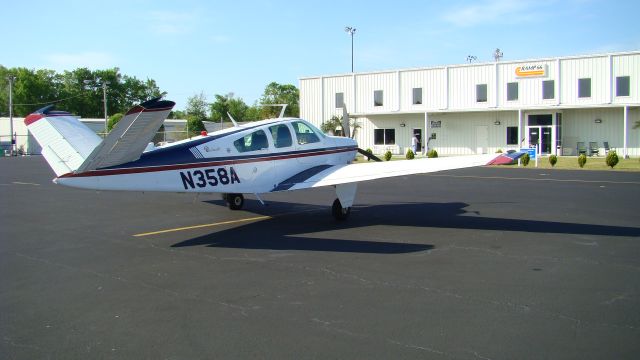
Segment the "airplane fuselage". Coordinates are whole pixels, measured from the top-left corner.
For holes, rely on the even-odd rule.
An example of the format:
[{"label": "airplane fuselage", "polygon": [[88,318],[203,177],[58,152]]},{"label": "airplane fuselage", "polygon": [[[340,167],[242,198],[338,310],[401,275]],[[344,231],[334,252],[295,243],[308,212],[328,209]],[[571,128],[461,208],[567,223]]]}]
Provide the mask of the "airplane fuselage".
[{"label": "airplane fuselage", "polygon": [[[138,160],[115,166],[79,173],[64,174],[53,180],[58,184],[86,189],[148,191],[226,193],[262,193],[287,190],[287,180],[296,177],[310,176],[332,165],[348,164],[354,159],[357,148],[355,140],[347,138],[328,136],[304,120],[292,118],[261,121],[170,144],[147,151]],[[309,169],[301,174],[301,169]]]}]

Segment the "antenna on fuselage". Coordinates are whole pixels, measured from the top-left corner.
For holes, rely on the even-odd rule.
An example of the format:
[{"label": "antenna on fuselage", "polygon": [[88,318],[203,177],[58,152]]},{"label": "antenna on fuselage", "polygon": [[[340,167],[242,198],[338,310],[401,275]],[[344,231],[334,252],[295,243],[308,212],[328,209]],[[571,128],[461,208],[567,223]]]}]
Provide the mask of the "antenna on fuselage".
[{"label": "antenna on fuselage", "polygon": [[227,116],[228,115],[230,120],[234,125],[234,127],[238,127],[239,126],[238,124],[229,112],[227,112]]}]

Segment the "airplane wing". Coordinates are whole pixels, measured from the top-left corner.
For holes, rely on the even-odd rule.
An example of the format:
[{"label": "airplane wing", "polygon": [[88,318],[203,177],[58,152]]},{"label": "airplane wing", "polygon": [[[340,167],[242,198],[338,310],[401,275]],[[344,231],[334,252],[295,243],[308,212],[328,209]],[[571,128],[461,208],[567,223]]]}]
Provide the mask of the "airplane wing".
[{"label": "airplane wing", "polygon": [[389,162],[379,162],[356,164],[334,165],[323,165],[314,167],[301,172],[279,184],[272,191],[279,191],[296,190],[316,187],[337,185],[393,177],[427,173],[478,166],[491,165],[509,164],[524,153],[515,153],[513,154],[500,154],[478,155],[405,160]]},{"label": "airplane wing", "polygon": [[160,98],[156,98],[143,103],[131,109],[117,124],[100,145],[97,146],[77,170],[78,173],[121,164],[139,159],[141,155],[175,104],[174,102],[160,100]]}]

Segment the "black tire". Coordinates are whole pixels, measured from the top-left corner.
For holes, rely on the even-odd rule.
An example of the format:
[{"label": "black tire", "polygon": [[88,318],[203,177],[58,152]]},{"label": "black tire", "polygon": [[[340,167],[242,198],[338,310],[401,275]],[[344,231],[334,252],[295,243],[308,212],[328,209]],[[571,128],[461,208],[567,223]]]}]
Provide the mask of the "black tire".
[{"label": "black tire", "polygon": [[244,202],[244,198],[242,194],[226,194],[226,199],[231,210],[238,210],[242,209]]},{"label": "black tire", "polygon": [[332,214],[336,220],[341,221],[343,221],[347,219],[350,213],[351,207],[343,208],[339,200],[340,199],[335,199],[332,206]]}]

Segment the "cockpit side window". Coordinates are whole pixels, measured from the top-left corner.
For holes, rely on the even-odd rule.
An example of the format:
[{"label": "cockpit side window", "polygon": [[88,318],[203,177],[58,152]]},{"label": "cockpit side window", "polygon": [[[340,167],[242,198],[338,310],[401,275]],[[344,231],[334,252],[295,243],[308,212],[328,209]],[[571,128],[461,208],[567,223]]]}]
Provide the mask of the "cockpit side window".
[{"label": "cockpit side window", "polygon": [[247,152],[268,149],[269,145],[266,133],[262,130],[257,130],[237,140],[233,143],[238,152]]},{"label": "cockpit side window", "polygon": [[291,133],[288,127],[284,124],[280,124],[269,127],[274,143],[276,148],[288,147],[292,145],[292,138]]},{"label": "cockpit side window", "polygon": [[312,143],[319,142],[320,140],[317,134],[308,125],[303,122],[299,121],[294,121],[296,122],[292,122],[292,126],[296,134],[297,140],[300,145]]}]

